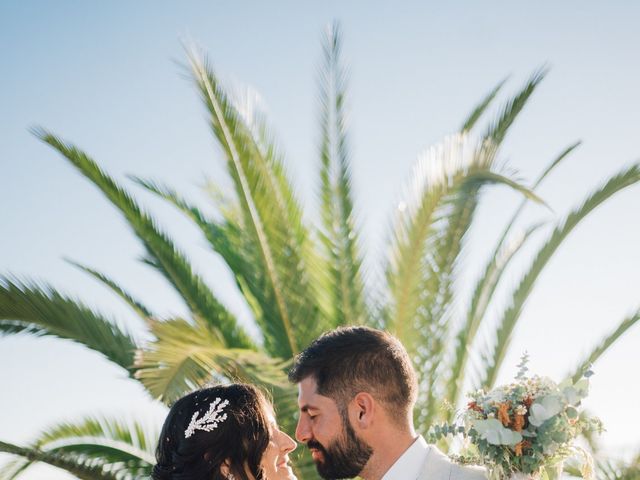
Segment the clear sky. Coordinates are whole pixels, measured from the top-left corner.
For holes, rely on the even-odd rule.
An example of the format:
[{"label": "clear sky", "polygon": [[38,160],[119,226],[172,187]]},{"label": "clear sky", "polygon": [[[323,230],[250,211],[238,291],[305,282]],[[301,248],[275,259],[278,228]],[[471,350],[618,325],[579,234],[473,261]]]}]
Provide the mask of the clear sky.
[{"label": "clear sky", "polygon": [[[502,156],[527,179],[533,179],[555,155],[579,138],[585,142],[539,191],[560,218],[612,174],[640,157],[640,72],[638,60],[640,4],[628,1],[448,2],[439,8],[427,2],[326,1],[322,2],[123,1],[91,2],[22,0],[0,2],[0,176],[2,180],[0,272],[47,282],[108,314],[135,332],[142,331],[131,314],[113,295],[62,260],[65,256],[90,265],[115,278],[161,314],[180,313],[185,308],[159,277],[136,260],[143,250],[120,217],[95,188],[62,159],[28,132],[29,126],[42,125],[85,149],[111,174],[123,182],[130,173],[167,182],[197,201],[205,201],[199,186],[208,177],[225,184],[223,162],[211,139],[196,92],[176,63],[185,61],[181,40],[194,41],[208,52],[217,70],[230,84],[250,86],[260,92],[301,199],[311,213],[317,208],[318,139],[316,77],[323,28],[334,19],[343,24],[345,56],[351,67],[350,96],[354,186],[364,242],[373,266],[382,251],[389,216],[420,152],[456,130],[475,103],[501,79],[511,76],[504,92],[514,92],[539,65],[552,68],[505,143]],[[529,350],[533,371],[560,379],[606,332],[639,306],[638,272],[640,265],[640,188],[633,187],[614,198],[579,227],[554,257],[530,297],[499,381],[509,380],[520,353]],[[0,338],[0,439],[25,444],[45,425],[87,414],[125,414],[160,422],[165,410],[151,402],[142,390],[98,355],[57,339]],[[604,420],[608,431],[601,440],[607,450],[621,456],[640,448],[640,440],[629,419],[640,393],[635,367],[640,363],[640,330],[637,326],[597,363],[587,406]],[[136,187],[131,187],[140,201],[154,213],[229,307],[245,320],[249,318],[228,274],[189,222]],[[462,289],[472,281],[511,211],[519,197],[503,189],[492,189],[484,197],[463,266]],[[43,467],[32,470],[22,478],[67,478],[63,473]],[[525,257],[507,277],[505,296],[529,261]],[[554,215],[532,207],[524,224]]]}]

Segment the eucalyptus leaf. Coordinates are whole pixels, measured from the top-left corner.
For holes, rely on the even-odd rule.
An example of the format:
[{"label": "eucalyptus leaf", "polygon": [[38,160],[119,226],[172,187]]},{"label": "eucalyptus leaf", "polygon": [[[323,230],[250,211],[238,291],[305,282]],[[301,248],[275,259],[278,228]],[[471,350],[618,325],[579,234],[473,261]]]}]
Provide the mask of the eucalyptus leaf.
[{"label": "eucalyptus leaf", "polygon": [[520,442],[523,438],[520,433],[510,430],[504,427],[501,422],[496,419],[488,419],[486,420],[478,420],[473,423],[474,428],[478,431],[480,437],[486,440],[493,445],[506,445],[513,446]]},{"label": "eucalyptus leaf", "polygon": [[531,406],[529,420],[531,424],[538,427],[546,421],[561,412],[564,406],[562,399],[556,395],[550,395],[540,398]]}]

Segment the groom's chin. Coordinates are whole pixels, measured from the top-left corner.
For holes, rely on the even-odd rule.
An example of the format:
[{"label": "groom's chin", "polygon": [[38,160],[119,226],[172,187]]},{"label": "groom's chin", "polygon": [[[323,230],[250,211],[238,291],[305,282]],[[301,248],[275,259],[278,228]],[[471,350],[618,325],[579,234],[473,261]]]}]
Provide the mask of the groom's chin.
[{"label": "groom's chin", "polygon": [[346,470],[339,471],[331,466],[327,466],[325,462],[316,462],[315,464],[317,472],[322,479],[327,480],[337,480],[350,479],[358,477],[360,472],[351,471],[347,472]]}]

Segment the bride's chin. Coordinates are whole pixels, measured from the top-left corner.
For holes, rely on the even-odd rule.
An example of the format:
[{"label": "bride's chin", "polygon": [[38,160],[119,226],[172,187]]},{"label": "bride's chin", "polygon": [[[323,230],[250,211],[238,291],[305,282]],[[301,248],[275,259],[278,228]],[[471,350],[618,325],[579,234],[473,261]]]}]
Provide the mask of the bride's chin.
[{"label": "bride's chin", "polygon": [[[297,480],[297,478],[293,472],[293,471],[290,465],[286,465],[281,467],[278,469],[278,479],[281,480]],[[269,480],[271,479],[266,479]]]}]

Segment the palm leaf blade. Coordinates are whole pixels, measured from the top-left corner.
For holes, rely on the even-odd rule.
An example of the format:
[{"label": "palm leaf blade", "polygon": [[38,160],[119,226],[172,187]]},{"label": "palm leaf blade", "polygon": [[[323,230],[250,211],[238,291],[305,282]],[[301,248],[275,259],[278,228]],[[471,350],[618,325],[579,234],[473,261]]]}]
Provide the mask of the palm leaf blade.
[{"label": "palm leaf blade", "polygon": [[320,90],[321,116],[321,199],[323,230],[321,234],[326,250],[326,255],[331,281],[332,303],[335,307],[334,326],[363,323],[368,316],[364,296],[364,288],[362,274],[362,259],[358,251],[358,236],[354,223],[353,202],[351,188],[350,166],[346,130],[344,106],[346,94],[346,75],[340,61],[341,39],[339,26],[335,24],[328,29],[324,45],[324,59],[321,74]]},{"label": "palm leaf blade", "polygon": [[133,338],[106,318],[82,304],[66,297],[50,287],[24,284],[0,276],[0,332],[5,334],[22,332],[40,335],[49,335],[74,341],[102,354],[109,360],[130,371],[133,364],[133,356],[136,346]]},{"label": "palm leaf blade", "polygon": [[[448,387],[447,399],[454,405],[456,405],[464,379],[466,365],[470,349],[497,286],[511,261],[526,241],[542,224],[535,225],[528,228],[524,235],[510,246],[504,244],[529,199],[525,197],[507,224],[474,289],[465,323],[460,329],[456,338],[456,347],[452,363],[450,380],[447,381]],[[560,153],[545,169],[536,180],[532,186],[532,190],[536,189],[542,182],[581,142],[576,142]]]},{"label": "palm leaf blade", "polygon": [[114,473],[109,472],[98,462],[90,462],[83,458],[71,455],[45,452],[35,449],[17,446],[6,442],[0,441],[0,451],[22,457],[29,462],[41,462],[64,470],[82,480],[119,480],[119,477]]},{"label": "palm leaf blade", "polygon": [[574,382],[578,381],[584,372],[590,365],[594,363],[626,332],[640,320],[640,310],[638,310],[624,319],[615,329],[604,337],[580,363],[571,376]]},{"label": "palm leaf blade", "polygon": [[132,198],[109,176],[100,169],[94,161],[81,151],[43,130],[36,130],[36,135],[55,149],[68,160],[84,175],[95,184],[122,213],[136,234],[142,241],[149,256],[148,263],[156,267],[175,288],[183,298],[195,316],[201,317],[219,327],[229,345],[247,347],[254,346],[249,337],[237,324],[234,318],[218,301],[201,279],[193,273],[191,267],[186,259],[175,247],[166,235],[160,232],[151,218],[141,210]]},{"label": "palm leaf blade", "polygon": [[616,193],[640,181],[640,164],[635,164],[613,176],[599,189],[593,193],[576,209],[571,212],[554,230],[548,239],[538,252],[513,294],[511,302],[502,315],[495,334],[496,341],[491,353],[485,354],[487,361],[486,370],[481,385],[492,388],[511,340],[511,336],[519,318],[523,307],[538,277],[552,256],[567,236],[572,232],[575,227],[595,209]]},{"label": "palm leaf blade", "polygon": [[69,259],[67,259],[68,263],[78,268],[96,279],[108,287],[126,303],[135,312],[145,321],[152,316],[151,311],[139,301],[132,296],[121,287],[113,280],[102,273],[96,270]]},{"label": "palm leaf blade", "polygon": [[[466,368],[471,348],[490,302],[504,272],[512,260],[525,244],[528,238],[543,225],[538,224],[531,227],[519,237],[514,238],[513,242],[494,254],[487,265],[475,287],[470,306],[466,316],[466,320],[459,330],[455,338],[455,349],[451,367],[449,369],[451,373],[449,378],[446,398],[453,406],[457,404],[464,381]],[[452,410],[451,415],[455,414]]]},{"label": "palm leaf blade", "polygon": [[460,130],[462,132],[466,132],[472,129],[483,114],[495,98],[499,92],[506,82],[507,77],[495,86],[493,90],[488,93],[479,104],[478,104],[467,118],[464,123]]},{"label": "palm leaf blade", "polygon": [[222,381],[229,380],[288,388],[284,373],[285,363],[254,350],[226,348],[207,324],[201,322],[193,325],[180,318],[162,321],[153,321],[150,328],[156,339],[138,351],[136,359],[136,377],[142,382],[152,395],[166,403],[171,403],[188,391],[213,381]]},{"label": "palm leaf blade", "polygon": [[[306,345],[322,331],[323,322],[314,295],[313,276],[309,274],[308,263],[314,261],[314,254],[309,242],[308,233],[302,222],[302,216],[285,175],[282,163],[272,142],[257,137],[256,130],[265,131],[264,126],[245,122],[222,88],[213,70],[192,54],[190,58],[194,77],[210,116],[212,129],[226,157],[228,169],[234,183],[242,215],[242,225],[235,225],[250,241],[246,246],[255,263],[254,268],[259,275],[255,282],[246,282],[265,313],[262,318],[265,335],[265,347],[271,352],[285,358],[297,353],[302,345]],[[307,318],[318,318],[318,323],[309,322]]]}]

